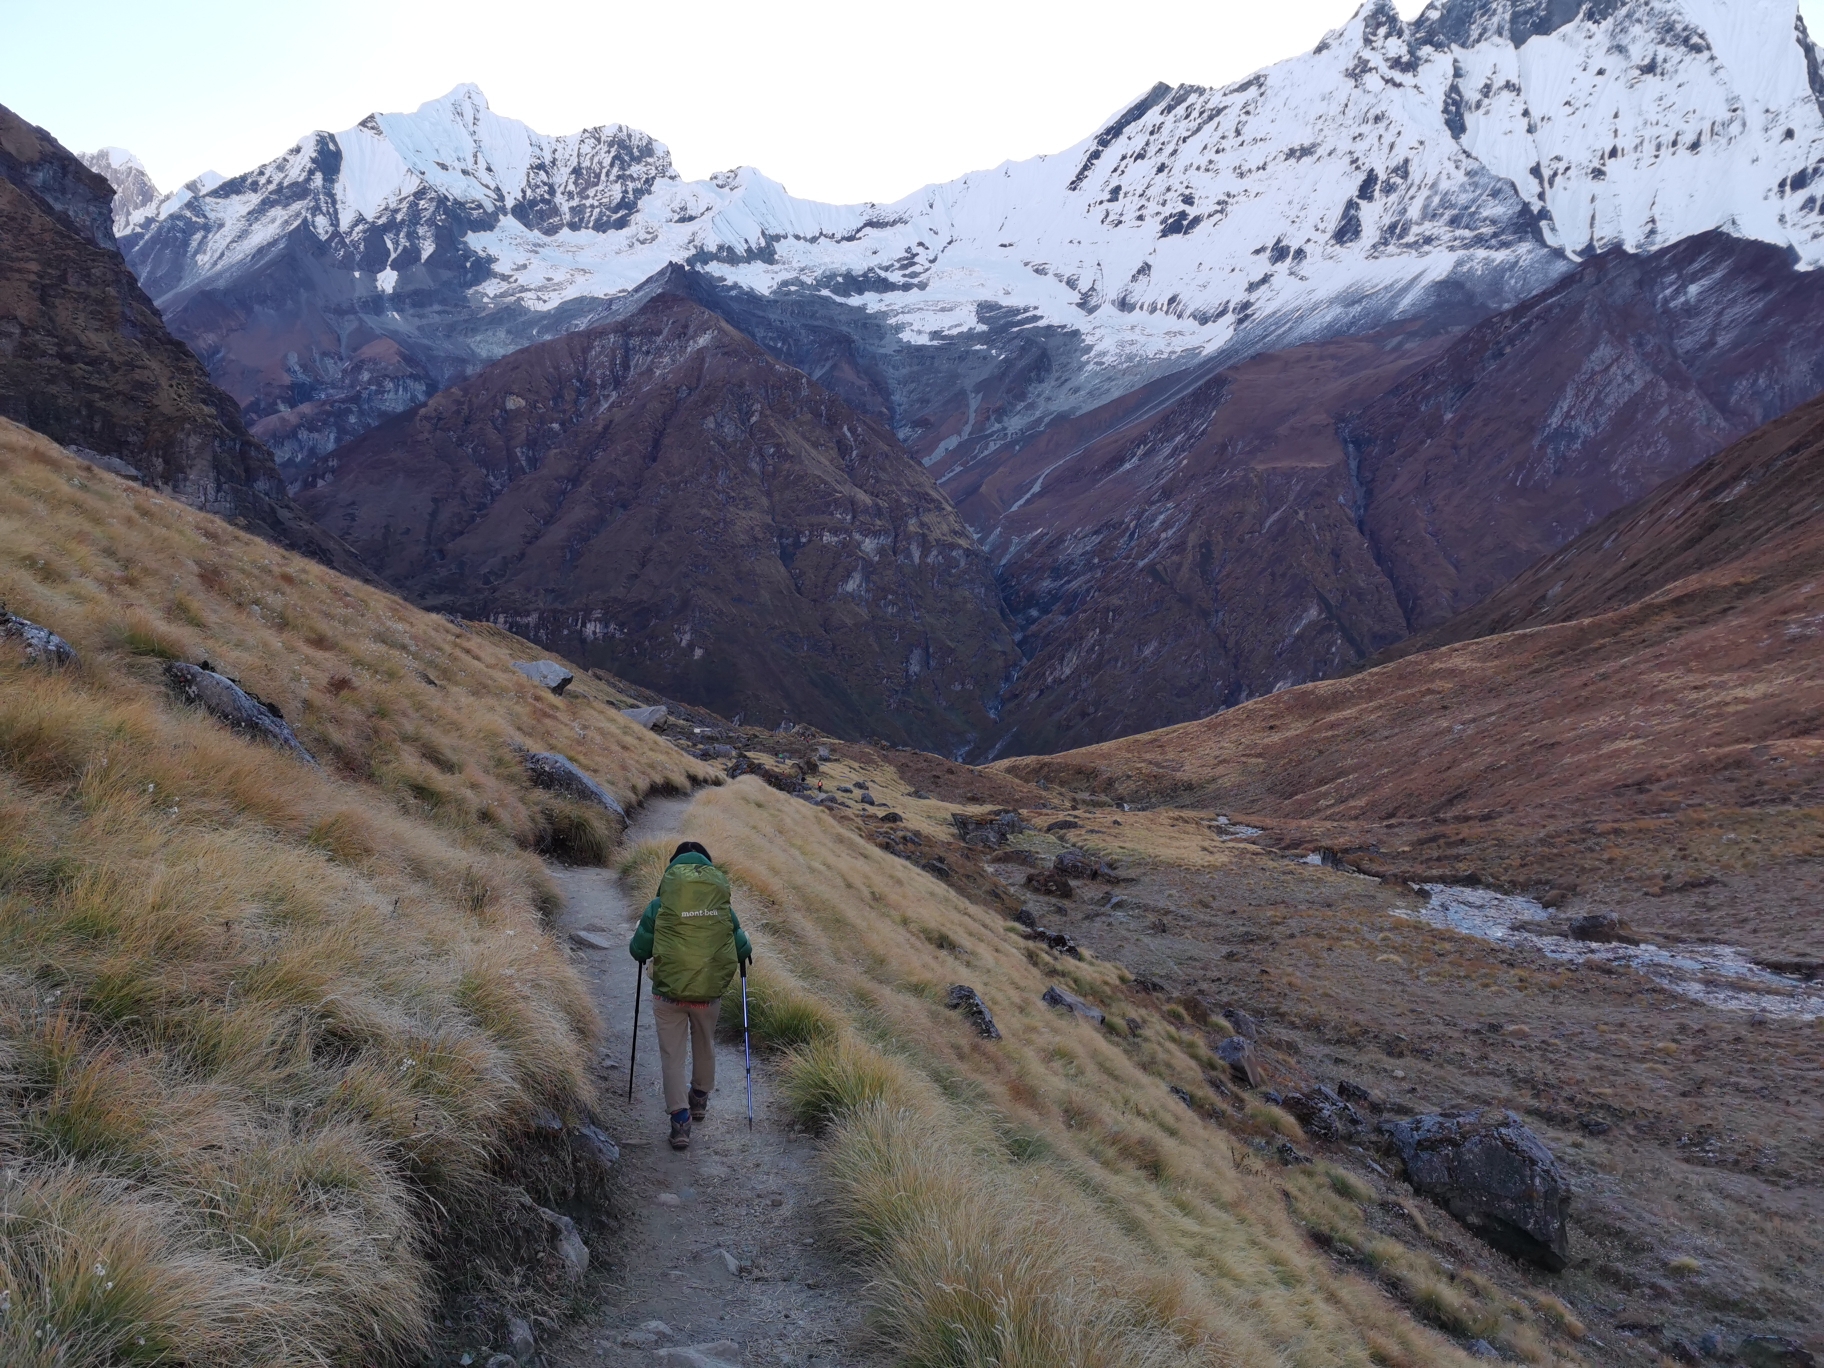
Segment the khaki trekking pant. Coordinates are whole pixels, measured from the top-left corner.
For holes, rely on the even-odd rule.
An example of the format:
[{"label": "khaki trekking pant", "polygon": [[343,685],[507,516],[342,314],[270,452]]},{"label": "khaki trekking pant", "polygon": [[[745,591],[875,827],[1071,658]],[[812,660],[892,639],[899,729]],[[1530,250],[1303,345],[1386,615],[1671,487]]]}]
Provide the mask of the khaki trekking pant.
[{"label": "khaki trekking pant", "polygon": [[685,1109],[688,1105],[685,1067],[687,1043],[691,1058],[690,1085],[706,1094],[713,1090],[715,1079],[713,1031],[719,1016],[719,999],[701,1003],[686,1003],[669,1000],[655,994],[653,998],[653,1017],[658,1038],[666,1109],[669,1114]]}]

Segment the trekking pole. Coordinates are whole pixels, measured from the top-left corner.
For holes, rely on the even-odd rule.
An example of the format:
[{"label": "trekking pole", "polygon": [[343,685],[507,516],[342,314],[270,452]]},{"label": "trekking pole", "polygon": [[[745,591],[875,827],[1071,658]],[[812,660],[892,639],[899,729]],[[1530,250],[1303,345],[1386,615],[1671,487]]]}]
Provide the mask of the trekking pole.
[{"label": "trekking pole", "polygon": [[628,1102],[632,1103],[634,1084],[634,1064],[637,1057],[637,1044],[641,994],[643,986],[644,961],[637,961],[636,995],[632,1040],[628,1070]]},{"label": "trekking pole", "polygon": [[749,1030],[746,962],[742,961],[741,969],[744,1051],[746,1074],[747,1111],[748,1128],[752,1131],[753,1123],[752,1065]]}]

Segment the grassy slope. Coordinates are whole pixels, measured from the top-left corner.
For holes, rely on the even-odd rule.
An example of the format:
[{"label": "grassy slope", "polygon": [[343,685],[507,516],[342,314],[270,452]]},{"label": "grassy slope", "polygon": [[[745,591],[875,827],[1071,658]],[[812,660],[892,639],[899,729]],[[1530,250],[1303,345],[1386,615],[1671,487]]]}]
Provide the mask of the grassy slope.
[{"label": "grassy slope", "polygon": [[[538,921],[549,888],[525,848],[546,824],[507,743],[563,749],[627,800],[703,771],[612,712],[613,694],[587,679],[558,701],[510,671],[511,639],[461,630],[77,463],[21,430],[0,427],[0,597],[11,609],[68,635],[84,663],[56,675],[0,657],[0,1034],[8,1105],[0,1209],[0,1362],[367,1363],[414,1353],[435,1295],[431,1258],[447,1228],[485,1217],[501,1154],[540,1104],[575,1112],[593,1022],[581,987]],[[1323,1164],[1283,1171],[1174,1099],[1165,1080],[1181,1081],[1207,1113],[1205,1038],[1127,999],[1115,965],[1050,958],[935,880],[848,834],[826,815],[746,780],[703,796],[688,825],[732,866],[763,950],[755,1003],[801,1112],[829,1123],[839,1222],[876,1269],[880,1323],[914,1364],[1454,1364],[1461,1355],[1366,1281],[1340,1272],[1299,1227],[1317,1224],[1440,1325],[1493,1338],[1536,1362],[1568,1361],[1520,1306],[1362,1230],[1348,1176]],[[157,673],[161,655],[207,656],[283,707],[325,773],[238,738],[170,700]],[[1037,1003],[1053,980],[1143,1025],[1102,1032]],[[984,1043],[940,1003],[953,978],[980,989],[1007,1037]],[[1261,1107],[1263,1126],[1297,1135],[1289,1117]]]},{"label": "grassy slope", "polygon": [[[155,1362],[210,1364],[374,1363],[415,1354],[436,1294],[430,1261],[440,1234],[486,1212],[504,1152],[540,1105],[574,1116],[585,1103],[593,1014],[579,980],[540,926],[552,893],[529,846],[552,821],[552,805],[524,785],[510,742],[565,752],[627,801],[707,772],[617,714],[593,680],[558,701],[511,670],[509,649],[87,466],[24,429],[0,424],[0,602],[70,639],[82,662],[60,673],[25,665],[11,642],[0,653],[0,1357],[8,1365]],[[159,676],[162,657],[207,658],[280,707],[325,768],[319,773],[173,702]]]},{"label": "grassy slope", "polygon": [[[936,880],[846,832],[828,816],[745,779],[700,797],[685,827],[734,869],[744,918],[758,935],[754,1004],[761,1032],[796,1049],[784,1062],[785,1083],[803,1115],[831,1125],[830,1157],[842,1226],[876,1268],[877,1319],[909,1363],[925,1365],[1454,1364],[1462,1355],[1379,1292],[1320,1253],[1288,1211],[1358,1247],[1354,1257],[1457,1332],[1486,1334],[1534,1363],[1574,1361],[1536,1327],[1554,1308],[1523,1308],[1360,1230],[1360,1184],[1324,1164],[1283,1170],[1174,1098],[1166,1080],[1183,1082],[1198,1107],[1215,1112],[1202,1072],[1214,1063],[1201,1035],[1134,1003],[1118,966],[1050,957]],[[975,986],[995,1014],[1005,1039],[987,1043],[942,1003],[953,981]],[[1053,981],[1140,1025],[1099,1029],[1039,1003]],[[1290,1117],[1262,1107],[1262,1120],[1296,1136]]]},{"label": "grassy slope", "polygon": [[1621,878],[1657,893],[1715,873],[1790,858],[1815,858],[1824,847],[1824,674],[1817,669],[1824,607],[1824,399],[1797,408],[1572,541],[1461,618],[1391,650],[1378,668],[1273,694],[1207,718],[1054,756],[1018,757],[995,766],[1008,775],[1137,802],[1212,807],[1270,820],[1275,834],[1372,852],[1399,873],[1472,869],[1510,883]]}]

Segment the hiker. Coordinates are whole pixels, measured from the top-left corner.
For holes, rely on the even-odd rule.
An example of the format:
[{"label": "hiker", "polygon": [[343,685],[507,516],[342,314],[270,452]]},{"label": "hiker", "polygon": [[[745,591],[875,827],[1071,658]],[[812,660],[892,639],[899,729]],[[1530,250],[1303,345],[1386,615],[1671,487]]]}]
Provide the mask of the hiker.
[{"label": "hiker", "polygon": [[[689,1148],[692,1120],[703,1120],[715,1079],[713,1031],[719,1015],[719,999],[739,969],[744,974],[754,952],[732,909],[728,877],[699,842],[685,841],[677,847],[661,879],[657,895],[648,903],[629,945],[630,954],[643,964],[651,960],[653,1015],[659,1046],[666,1109],[670,1115],[670,1146],[678,1151]],[[686,1092],[686,1047],[691,1056],[690,1085]]]}]

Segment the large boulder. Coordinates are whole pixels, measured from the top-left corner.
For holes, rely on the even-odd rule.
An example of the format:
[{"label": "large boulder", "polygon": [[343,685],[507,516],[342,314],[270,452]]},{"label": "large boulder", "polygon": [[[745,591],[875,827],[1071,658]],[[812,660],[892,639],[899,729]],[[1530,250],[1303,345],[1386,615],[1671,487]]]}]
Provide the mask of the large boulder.
[{"label": "large boulder", "polygon": [[1252,1088],[1259,1088],[1265,1084],[1265,1074],[1252,1041],[1243,1036],[1233,1036],[1221,1040],[1216,1047],[1216,1053],[1219,1059],[1228,1066],[1234,1079]]},{"label": "large boulder", "polygon": [[1058,873],[1070,878],[1086,880],[1102,879],[1113,883],[1119,877],[1110,865],[1075,848],[1067,848],[1054,858],[1053,867]]},{"label": "large boulder", "polygon": [[525,752],[522,760],[529,779],[536,787],[561,794],[577,801],[601,806],[626,822],[627,816],[624,809],[608,791],[564,756],[554,753]]},{"label": "large boulder", "polygon": [[170,660],[163,668],[167,681],[176,694],[186,702],[200,707],[235,731],[269,742],[286,750],[313,767],[317,766],[315,759],[299,741],[276,707],[260,699],[229,678],[213,670],[206,661],[199,665]]},{"label": "large boulder", "polygon": [[1297,1120],[1306,1134],[1316,1139],[1333,1141],[1353,1139],[1363,1128],[1365,1121],[1357,1109],[1331,1088],[1320,1084],[1305,1091],[1286,1094],[1280,1105]]},{"label": "large boulder", "polygon": [[77,654],[67,641],[48,629],[19,616],[0,610],[0,638],[11,638],[23,641],[27,662],[42,662],[56,667],[74,663]]},{"label": "large boulder", "polygon": [[1030,830],[1015,810],[1002,810],[992,814],[952,813],[952,820],[959,837],[965,845],[994,849],[1000,848],[1010,836]]},{"label": "large boulder", "polygon": [[1382,1129],[1405,1165],[1407,1177],[1415,1190],[1439,1203],[1485,1241],[1517,1258],[1557,1273],[1567,1265],[1567,1222],[1570,1194],[1568,1182],[1550,1151],[1514,1113],[1500,1109],[1481,1112],[1464,1110],[1434,1113],[1382,1124]]},{"label": "large boulder", "polygon": [[1575,918],[1569,923],[1568,934],[1570,939],[1591,943],[1618,944],[1633,946],[1640,944],[1640,938],[1625,921],[1614,913],[1594,913]]},{"label": "large boulder", "polygon": [[1817,1357],[1797,1342],[1784,1337],[1768,1335],[1753,1335],[1744,1340],[1737,1350],[1737,1359],[1747,1368],[1815,1368]]},{"label": "large boulder", "polygon": [[978,1033],[985,1039],[994,1040],[1001,1039],[1001,1035],[989,1009],[976,991],[967,985],[957,984],[949,989],[947,1004],[952,1010],[962,1010],[972,1021]]},{"label": "large boulder", "polygon": [[549,659],[532,662],[512,661],[513,668],[556,695],[560,697],[574,680],[574,674]]},{"label": "large boulder", "polygon": [[1084,1018],[1098,1025],[1105,1024],[1105,1014],[1099,1009],[1073,994],[1054,985],[1048,988],[1042,996],[1041,1001],[1050,1006]]}]

